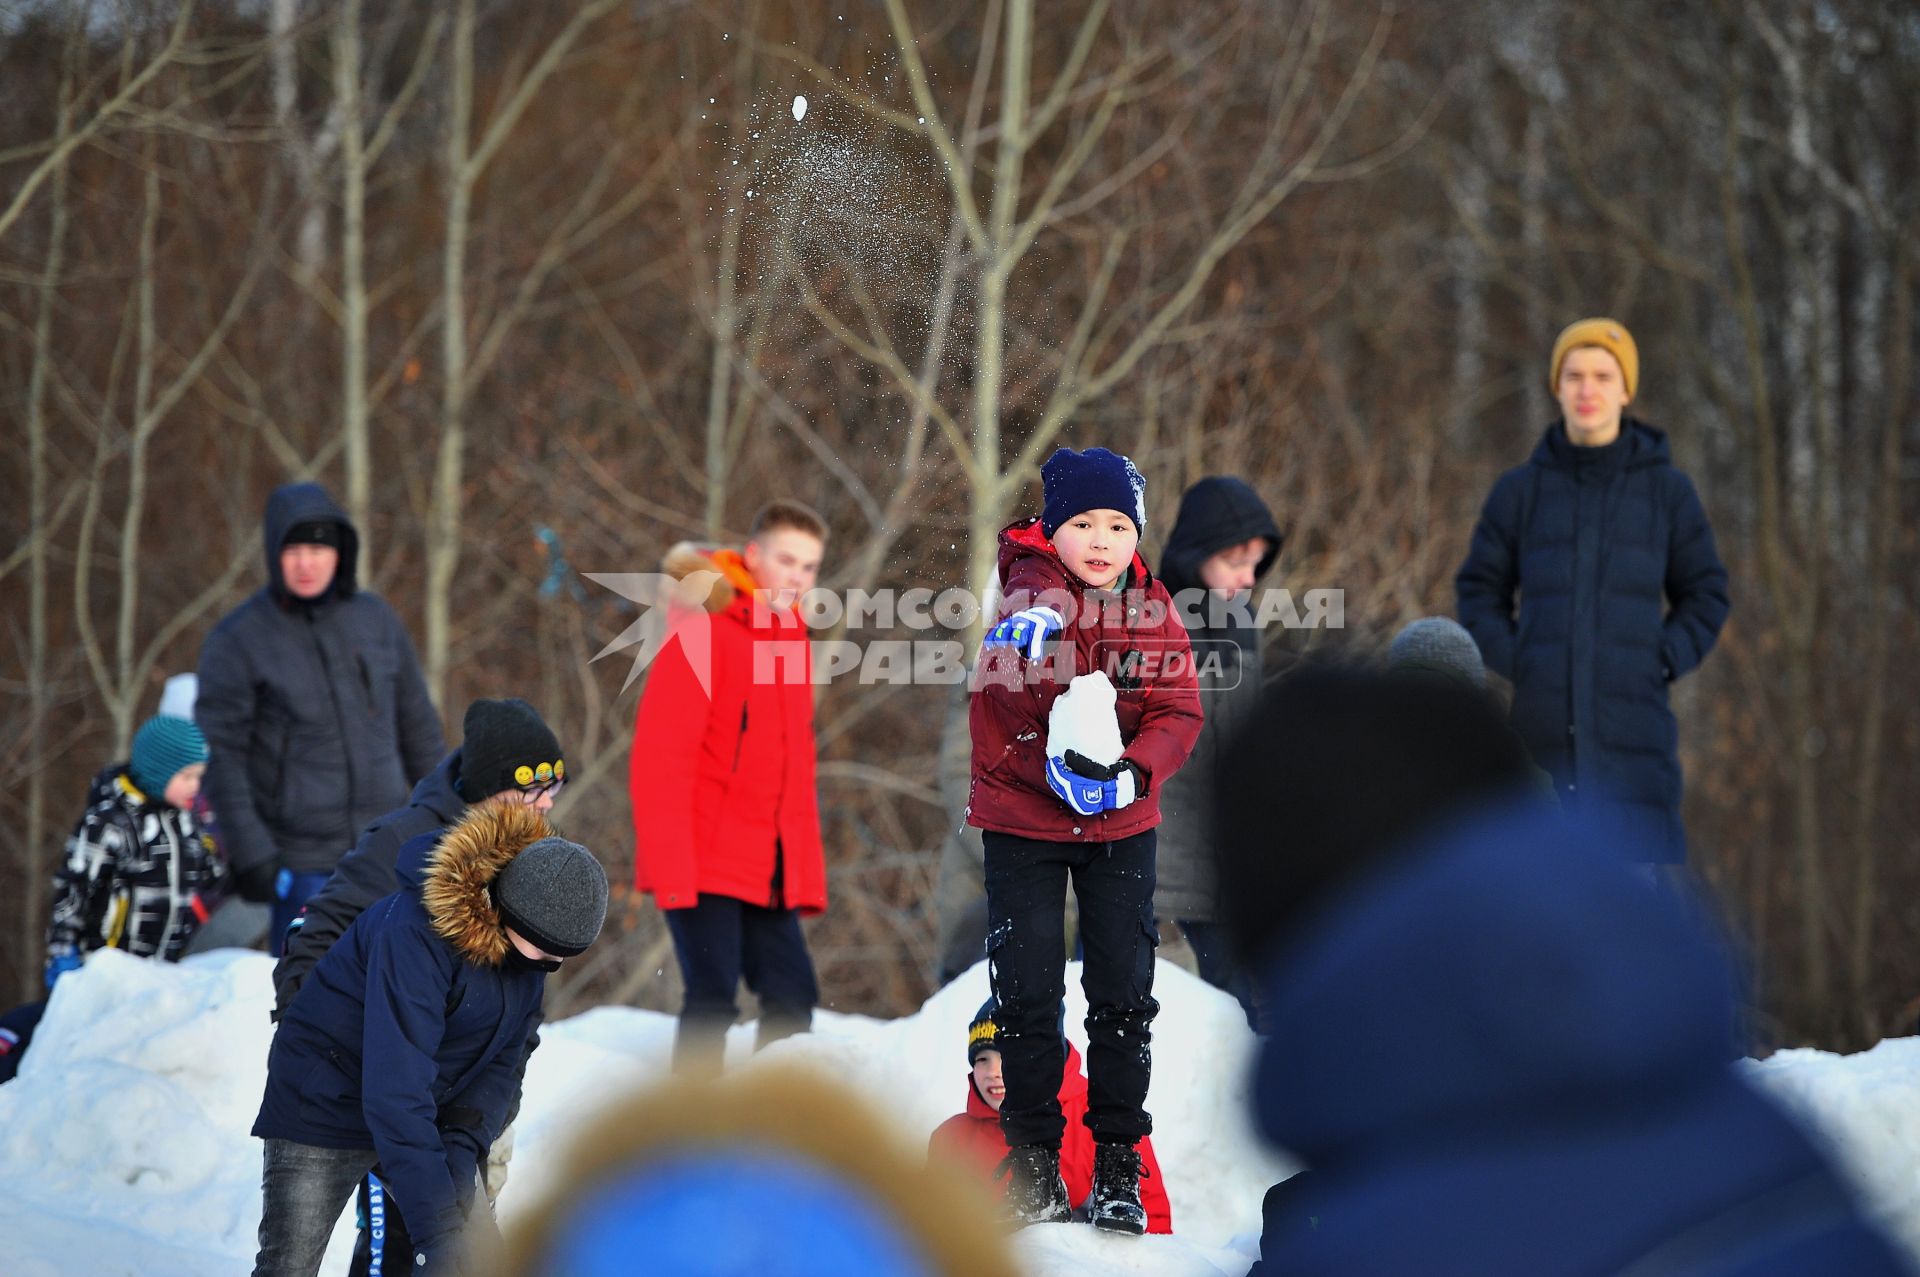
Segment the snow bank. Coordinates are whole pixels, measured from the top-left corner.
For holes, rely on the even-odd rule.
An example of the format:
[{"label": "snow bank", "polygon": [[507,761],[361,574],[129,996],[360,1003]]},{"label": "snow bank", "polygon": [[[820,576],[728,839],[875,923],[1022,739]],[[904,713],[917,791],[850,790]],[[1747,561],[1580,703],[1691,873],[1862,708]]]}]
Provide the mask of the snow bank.
[{"label": "snow bank", "polygon": [[[272,996],[268,958],[224,950],[168,967],[104,952],[62,982],[17,1081],[0,1087],[0,1236],[7,1237],[8,1277],[221,1277],[250,1268],[259,1210],[259,1144],[247,1135],[263,1087]],[[1261,1195],[1291,1167],[1248,1133],[1246,1079],[1253,1043],[1237,1004],[1170,963],[1161,964],[1151,1108],[1177,1229],[1175,1237],[1116,1238],[1080,1226],[1026,1229],[1014,1243],[1031,1277],[1102,1273],[1189,1277],[1239,1277],[1255,1253]],[[1920,1040],[1904,1038],[1852,1057],[1797,1050],[1748,1067],[1757,1080],[1820,1128],[1882,1219],[1920,1252]],[[729,1062],[800,1061],[859,1090],[920,1141],[966,1098],[965,1026],[987,993],[985,967],[977,967],[910,1016],[889,1022],[822,1011],[814,1032],[751,1056],[752,1026],[737,1026],[728,1039]],[[499,1205],[506,1226],[548,1186],[567,1139],[612,1100],[665,1075],[674,1028],[670,1017],[627,1008],[601,1008],[549,1026],[529,1071],[510,1181]],[[351,1215],[344,1216],[323,1273],[344,1274],[351,1242]],[[1069,975],[1068,1024],[1078,1042],[1084,1010],[1074,970]]]},{"label": "snow bank", "polygon": [[1920,1254],[1920,1038],[1885,1039],[1869,1050],[1845,1056],[1813,1049],[1784,1050],[1763,1061],[1744,1063],[1751,1077],[1804,1121],[1803,1125],[1823,1141],[1852,1184],[1858,1189],[1870,1214],[1894,1235]]}]

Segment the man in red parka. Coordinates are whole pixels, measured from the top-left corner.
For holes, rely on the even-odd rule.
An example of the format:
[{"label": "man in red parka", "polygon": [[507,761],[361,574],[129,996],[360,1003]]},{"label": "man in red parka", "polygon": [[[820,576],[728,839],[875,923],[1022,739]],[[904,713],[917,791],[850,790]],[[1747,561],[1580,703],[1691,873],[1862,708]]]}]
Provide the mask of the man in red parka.
[{"label": "man in red parka", "polygon": [[[1005,1097],[994,1000],[990,998],[977,1013],[968,1032],[969,1085],[965,1110],[945,1120],[929,1138],[929,1159],[944,1159],[992,1175],[1011,1152],[1000,1126],[999,1113]],[[1094,1143],[1082,1120],[1086,1111],[1088,1086],[1077,1051],[1069,1040],[1058,1099],[1068,1123],[1061,1151],[1061,1172],[1072,1203],[1084,1203],[1092,1191]],[[1146,1216],[1148,1233],[1171,1234],[1171,1206],[1150,1137],[1142,1137],[1135,1146],[1141,1161],[1140,1193]]]},{"label": "man in red parka", "polygon": [[821,516],[799,502],[780,500],[758,513],[742,551],[675,545],[662,567],[681,587],[671,635],[652,667],[640,701],[630,762],[630,793],[636,833],[636,888],[652,895],[665,912],[686,989],[673,1055],[677,1071],[714,1072],[720,1065],[726,1031],[738,1014],[735,994],[742,977],[761,1003],[757,1046],[809,1029],[819,989],[799,921],[826,909],[826,882],[816,794],[810,650],[804,625],[792,608],[817,578],[827,530]]}]

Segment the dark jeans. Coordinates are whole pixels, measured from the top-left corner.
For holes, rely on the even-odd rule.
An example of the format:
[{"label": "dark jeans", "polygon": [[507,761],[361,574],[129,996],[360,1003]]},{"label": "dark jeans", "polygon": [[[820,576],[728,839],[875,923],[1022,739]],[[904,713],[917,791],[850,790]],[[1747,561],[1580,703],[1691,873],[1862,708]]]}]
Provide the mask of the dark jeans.
[{"label": "dark jeans", "polygon": [[693,907],[665,912],[686,989],[674,1049],[675,1071],[710,1072],[718,1070],[724,1051],[725,1032],[739,1014],[735,993],[742,978],[761,1003],[756,1050],[775,1040],[808,1030],[819,995],[816,976],[796,911],[754,905],[731,897],[701,893]]},{"label": "dark jeans", "polygon": [[1079,843],[1038,841],[990,831],[985,834],[985,880],[989,905],[988,970],[999,1008],[998,1033],[1006,1090],[1000,1121],[1008,1145],[1035,1144],[1059,1148],[1066,1125],[1057,1097],[1065,1064],[1065,1043],[1059,1028],[1065,976],[1065,892],[1070,879],[1076,896],[1085,957],[1082,981],[1087,1003],[1089,1097],[1086,1124],[1096,1141],[1132,1144],[1151,1132],[1151,1118],[1144,1108],[1151,1068],[1151,1024],[1159,1005],[1151,995],[1157,937],[1153,911],[1156,834],[1151,830],[1118,841]]},{"label": "dark jeans", "polygon": [[268,937],[271,955],[276,959],[284,955],[288,927],[301,912],[308,900],[322,889],[331,876],[330,872],[297,872],[282,869],[276,883],[276,898],[272,906],[272,914]]},{"label": "dark jeans", "polygon": [[0,1084],[15,1077],[47,1005],[45,999],[17,1007],[0,1016]]},{"label": "dark jeans", "polygon": [[410,1237],[398,1207],[376,1171],[363,1178],[358,1190],[359,1228],[348,1277],[393,1277],[414,1272],[414,1257]]},{"label": "dark jeans", "polygon": [[265,1140],[263,1179],[263,1212],[258,1234],[259,1250],[252,1277],[313,1277],[318,1272],[334,1227],[358,1186],[377,1161],[373,1150],[338,1150],[276,1139]]},{"label": "dark jeans", "polygon": [[1250,1028],[1257,1033],[1259,1029],[1250,981],[1233,956],[1223,930],[1219,924],[1210,921],[1180,920],[1177,924],[1195,956],[1199,976],[1208,984],[1231,994],[1239,1002]]}]

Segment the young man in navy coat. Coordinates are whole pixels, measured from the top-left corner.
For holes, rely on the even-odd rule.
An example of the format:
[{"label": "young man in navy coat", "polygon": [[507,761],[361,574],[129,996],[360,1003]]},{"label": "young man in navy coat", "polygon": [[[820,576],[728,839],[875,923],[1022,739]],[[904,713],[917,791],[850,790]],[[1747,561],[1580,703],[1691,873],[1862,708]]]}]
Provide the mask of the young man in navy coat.
[{"label": "young man in navy coat", "polygon": [[1570,325],[1555,342],[1549,375],[1564,416],[1549,427],[1527,463],[1501,476],[1488,498],[1455,584],[1459,619],[1477,642],[1488,668],[1512,680],[1512,724],[1553,781],[1566,810],[1603,809],[1632,831],[1631,855],[1648,864],[1685,864],[1686,844],[1680,813],[1682,782],[1668,685],[1700,665],[1729,614],[1728,579],[1703,507],[1688,476],[1672,464],[1666,434],[1624,413],[1638,391],[1639,355],[1631,334],[1615,320],[1594,317]]}]

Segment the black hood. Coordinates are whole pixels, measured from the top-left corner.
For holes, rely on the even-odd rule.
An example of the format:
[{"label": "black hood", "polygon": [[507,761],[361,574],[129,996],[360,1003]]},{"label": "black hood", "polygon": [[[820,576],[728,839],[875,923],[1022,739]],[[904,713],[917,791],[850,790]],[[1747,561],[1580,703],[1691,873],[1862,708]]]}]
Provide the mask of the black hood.
[{"label": "black hood", "polygon": [[1177,595],[1184,590],[1204,588],[1199,569],[1211,555],[1259,536],[1268,540],[1270,546],[1256,567],[1256,580],[1265,575],[1277,558],[1283,537],[1267,505],[1251,485],[1233,476],[1209,476],[1196,482],[1183,494],[1176,519],[1163,551],[1159,575],[1169,592]]},{"label": "black hood", "polygon": [[1586,466],[1598,466],[1606,470],[1623,469],[1628,470],[1671,463],[1671,450],[1665,433],[1635,418],[1623,417],[1620,434],[1613,443],[1596,448],[1579,447],[1569,440],[1562,420],[1549,426],[1530,457],[1531,463],[1551,469],[1570,470]]},{"label": "black hood", "polygon": [[322,485],[312,482],[300,482],[280,486],[269,496],[263,521],[263,540],[269,587],[275,598],[284,603],[290,600],[281,572],[280,555],[287,535],[295,526],[310,522],[333,522],[341,528],[339,563],[332,584],[324,598],[348,598],[355,592],[358,549],[358,533],[344,512]]}]

